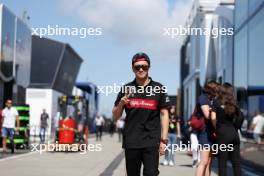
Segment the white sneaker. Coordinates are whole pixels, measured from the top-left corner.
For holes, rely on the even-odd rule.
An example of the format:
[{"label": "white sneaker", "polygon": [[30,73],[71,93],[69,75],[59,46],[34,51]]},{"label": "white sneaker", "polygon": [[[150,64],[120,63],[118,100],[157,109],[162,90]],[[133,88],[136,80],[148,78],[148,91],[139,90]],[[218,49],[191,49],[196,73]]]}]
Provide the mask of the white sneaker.
[{"label": "white sneaker", "polygon": [[172,161],[170,161],[169,164],[170,166],[174,166],[174,162]]},{"label": "white sneaker", "polygon": [[192,166],[194,168],[196,168],[197,167],[199,162],[196,160],[194,160]]},{"label": "white sneaker", "polygon": [[164,166],[167,166],[168,165],[168,161],[166,160],[164,160],[163,163]]}]

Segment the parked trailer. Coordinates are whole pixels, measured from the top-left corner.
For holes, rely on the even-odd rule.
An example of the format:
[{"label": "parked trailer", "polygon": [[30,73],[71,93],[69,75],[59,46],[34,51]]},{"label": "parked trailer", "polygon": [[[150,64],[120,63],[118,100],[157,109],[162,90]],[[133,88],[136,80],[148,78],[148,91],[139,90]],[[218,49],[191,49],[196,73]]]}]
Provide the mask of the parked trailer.
[{"label": "parked trailer", "polygon": [[73,90],[73,96],[68,96],[64,95],[59,98],[58,104],[60,116],[59,124],[57,130],[57,136],[56,140],[60,144],[88,144],[88,140],[89,130],[92,125],[92,120],[97,113],[98,107],[98,99],[97,90],[95,85],[91,83],[77,83]]}]

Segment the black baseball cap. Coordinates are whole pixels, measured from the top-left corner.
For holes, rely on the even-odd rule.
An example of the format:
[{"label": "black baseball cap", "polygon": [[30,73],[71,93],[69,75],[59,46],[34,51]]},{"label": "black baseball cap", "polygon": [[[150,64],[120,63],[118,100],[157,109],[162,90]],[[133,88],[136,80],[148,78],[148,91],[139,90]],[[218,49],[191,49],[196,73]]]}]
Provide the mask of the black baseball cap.
[{"label": "black baseball cap", "polygon": [[142,52],[138,52],[140,53],[135,54],[132,59],[132,66],[133,66],[135,62],[142,61],[146,61],[149,65],[150,67],[150,60],[147,54]]}]

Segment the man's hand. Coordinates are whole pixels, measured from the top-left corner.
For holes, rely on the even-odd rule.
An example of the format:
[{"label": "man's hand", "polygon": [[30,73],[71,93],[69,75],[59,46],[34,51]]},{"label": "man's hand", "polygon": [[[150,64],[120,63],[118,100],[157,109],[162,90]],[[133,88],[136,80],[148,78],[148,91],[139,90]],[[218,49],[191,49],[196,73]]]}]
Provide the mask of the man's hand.
[{"label": "man's hand", "polygon": [[160,155],[164,155],[165,154],[166,144],[162,143],[161,141],[160,144],[159,151]]},{"label": "man's hand", "polygon": [[129,98],[131,94],[132,93],[129,93],[127,94],[121,98],[120,102],[121,106],[123,106],[129,103]]},{"label": "man's hand", "polygon": [[132,93],[129,93],[127,94],[121,98],[117,106],[114,107],[112,111],[113,116],[113,120],[116,121],[122,116],[123,110],[125,105],[129,103],[129,98],[131,94]]}]

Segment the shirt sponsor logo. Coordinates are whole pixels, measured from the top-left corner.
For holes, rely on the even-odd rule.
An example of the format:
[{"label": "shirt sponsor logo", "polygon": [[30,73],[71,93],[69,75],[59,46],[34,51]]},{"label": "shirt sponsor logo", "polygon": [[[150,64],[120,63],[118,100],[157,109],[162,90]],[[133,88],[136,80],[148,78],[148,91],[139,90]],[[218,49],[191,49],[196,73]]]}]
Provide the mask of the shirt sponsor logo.
[{"label": "shirt sponsor logo", "polygon": [[142,108],[146,109],[155,110],[157,109],[158,102],[155,100],[138,99],[137,99],[130,99],[129,103],[125,106],[130,109],[133,108]]}]

